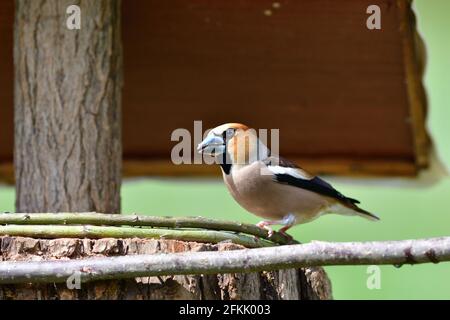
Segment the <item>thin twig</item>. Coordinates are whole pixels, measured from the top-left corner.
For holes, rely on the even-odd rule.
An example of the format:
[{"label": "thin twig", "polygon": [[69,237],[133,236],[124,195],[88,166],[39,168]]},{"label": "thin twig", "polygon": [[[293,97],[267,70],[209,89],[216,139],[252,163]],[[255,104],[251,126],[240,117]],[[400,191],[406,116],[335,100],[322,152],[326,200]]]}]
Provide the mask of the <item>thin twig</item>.
[{"label": "thin twig", "polygon": [[167,239],[213,243],[228,241],[251,248],[273,246],[274,244],[268,241],[245,235],[227,232],[205,230],[183,229],[169,229],[147,228],[125,227],[98,226],[78,225],[7,225],[5,226],[0,226],[0,236],[18,236],[38,238],[92,238],[96,239],[103,238],[144,238]]},{"label": "thin twig", "polygon": [[191,252],[181,253],[125,256],[62,261],[30,262],[0,262],[0,283],[63,282],[78,272],[81,282],[96,280],[116,279],[183,274],[206,274],[251,272],[315,266],[334,265],[349,265],[388,264],[397,265],[450,261],[450,237],[414,240],[341,243],[315,242],[306,244],[281,246],[276,247],[215,252]]},{"label": "thin twig", "polygon": [[217,220],[200,217],[174,217],[152,216],[124,215],[92,213],[34,213],[30,214],[26,213],[6,213],[0,215],[0,224],[33,225],[73,225],[77,224],[82,225],[102,225],[117,226],[121,225],[136,226],[145,226],[171,228],[199,228],[213,230],[230,231],[249,234],[261,238],[266,239],[279,244],[287,244],[298,243],[276,232],[269,238],[268,231],[255,225],[242,223],[238,222]]}]

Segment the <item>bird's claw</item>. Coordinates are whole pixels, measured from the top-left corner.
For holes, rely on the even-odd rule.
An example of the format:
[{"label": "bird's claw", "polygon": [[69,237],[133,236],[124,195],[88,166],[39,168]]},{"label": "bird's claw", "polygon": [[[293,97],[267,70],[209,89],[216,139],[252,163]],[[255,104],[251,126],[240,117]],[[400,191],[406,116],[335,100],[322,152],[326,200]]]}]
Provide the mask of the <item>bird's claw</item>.
[{"label": "bird's claw", "polygon": [[274,232],[274,231],[270,226],[269,228],[269,223],[266,221],[262,221],[256,224],[259,227],[268,231],[268,236],[269,238],[273,236]]}]

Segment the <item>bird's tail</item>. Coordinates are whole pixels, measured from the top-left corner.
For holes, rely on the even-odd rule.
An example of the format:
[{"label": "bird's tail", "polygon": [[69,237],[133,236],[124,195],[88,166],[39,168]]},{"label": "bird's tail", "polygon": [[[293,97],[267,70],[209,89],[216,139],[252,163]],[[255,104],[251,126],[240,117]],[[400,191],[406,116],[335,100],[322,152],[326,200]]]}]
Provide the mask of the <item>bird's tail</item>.
[{"label": "bird's tail", "polygon": [[350,209],[353,210],[358,215],[364,218],[368,219],[372,221],[379,221],[380,219],[379,217],[363,209],[362,209],[356,205],[353,204],[353,207]]},{"label": "bird's tail", "polygon": [[340,214],[345,215],[357,215],[370,220],[372,221],[376,221],[380,220],[380,218],[374,214],[371,213],[357,206],[350,198],[349,201],[341,202],[339,204],[333,205],[330,209],[330,211]]}]

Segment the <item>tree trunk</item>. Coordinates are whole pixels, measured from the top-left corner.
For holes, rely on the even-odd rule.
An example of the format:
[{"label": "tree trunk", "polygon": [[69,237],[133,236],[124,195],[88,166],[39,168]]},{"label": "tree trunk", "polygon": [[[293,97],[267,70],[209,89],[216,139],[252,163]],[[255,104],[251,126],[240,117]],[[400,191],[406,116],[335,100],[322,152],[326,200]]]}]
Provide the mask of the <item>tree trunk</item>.
[{"label": "tree trunk", "polygon": [[[245,300],[250,299],[331,299],[331,284],[322,268],[305,268],[300,270],[292,269],[259,273],[204,275],[136,278],[127,280],[97,281],[90,283],[82,283],[78,288],[75,279],[69,279],[69,288],[66,283],[60,284],[42,284],[0,285],[0,299],[197,299]],[[61,239],[49,240],[7,236],[0,238],[0,259],[5,260],[24,261],[31,260],[35,261],[59,259],[74,259],[97,256],[103,256],[165,253],[191,251],[218,251],[242,249],[242,246],[230,243],[208,244],[170,240],[138,239],[101,239],[97,240],[81,239]]]},{"label": "tree trunk", "polygon": [[[121,141],[121,110],[122,54],[120,30],[120,0],[98,0],[80,1],[58,0],[16,0],[14,51],[15,69],[15,154],[16,206],[18,212],[33,212],[92,211],[118,213],[120,209],[121,161],[122,152]],[[70,15],[65,12],[69,6],[78,3],[81,9],[81,30],[69,30],[66,23]]]}]

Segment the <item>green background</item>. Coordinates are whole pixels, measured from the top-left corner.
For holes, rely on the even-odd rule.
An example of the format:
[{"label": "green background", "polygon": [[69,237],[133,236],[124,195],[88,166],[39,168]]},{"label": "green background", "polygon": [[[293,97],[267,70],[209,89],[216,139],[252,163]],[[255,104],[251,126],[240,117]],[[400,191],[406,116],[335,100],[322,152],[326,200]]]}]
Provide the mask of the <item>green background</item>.
[{"label": "green background", "polygon": [[[291,232],[298,240],[305,242],[312,240],[340,241],[393,240],[450,235],[450,179],[445,177],[432,184],[426,184],[426,174],[417,180],[405,179],[344,179],[328,178],[339,191],[352,197],[362,200],[363,207],[381,216],[381,221],[376,223],[357,218],[329,215],[309,224],[297,226]],[[229,195],[222,182],[218,179],[177,180],[173,179],[141,179],[124,182],[122,190],[123,213],[146,213],[154,215],[173,215],[177,216],[196,215],[255,223],[259,220],[240,208]],[[428,128],[433,138],[442,163],[450,167],[450,126],[449,89],[450,77],[450,20],[447,15],[450,11],[450,0],[420,0],[414,1],[420,30],[426,42],[428,59],[425,81],[429,102]],[[368,277],[366,266],[330,267],[326,268],[332,281],[334,298],[341,299],[450,299],[450,263],[442,263],[400,267],[381,266],[381,288],[369,290],[366,284]],[[14,189],[3,185],[0,189],[0,211],[14,211]]]}]

